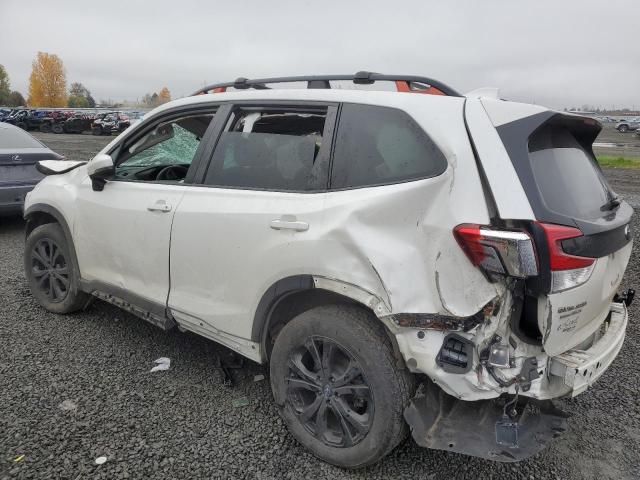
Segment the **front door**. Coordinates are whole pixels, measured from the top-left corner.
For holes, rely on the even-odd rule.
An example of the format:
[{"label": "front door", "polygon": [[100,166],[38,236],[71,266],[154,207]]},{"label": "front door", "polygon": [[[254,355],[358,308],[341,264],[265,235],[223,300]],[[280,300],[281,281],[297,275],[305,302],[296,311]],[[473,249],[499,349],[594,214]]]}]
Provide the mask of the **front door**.
[{"label": "front door", "polygon": [[78,193],[78,216],[74,224],[74,237],[82,279],[90,283],[90,288],[115,295],[155,313],[163,315],[169,289],[169,252],[171,227],[174,215],[187,187],[184,182],[190,169],[197,167],[193,160],[199,156],[201,140],[205,137],[213,117],[213,111],[183,113],[156,120],[150,119],[149,125],[140,125],[139,132],[111,150],[116,166],[114,178],[109,180],[102,191],[93,191],[90,178],[85,179]]}]

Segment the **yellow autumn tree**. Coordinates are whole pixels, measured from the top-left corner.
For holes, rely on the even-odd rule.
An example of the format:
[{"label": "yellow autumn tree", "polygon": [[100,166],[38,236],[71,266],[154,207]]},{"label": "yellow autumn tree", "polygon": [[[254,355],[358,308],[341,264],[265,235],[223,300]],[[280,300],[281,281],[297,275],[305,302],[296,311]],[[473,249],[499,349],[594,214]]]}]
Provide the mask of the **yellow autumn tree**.
[{"label": "yellow autumn tree", "polygon": [[38,52],[36,59],[32,62],[32,72],[30,76],[28,104],[33,107],[63,107],[67,105],[66,78],[64,66],[62,61],[57,55],[44,52]]},{"label": "yellow autumn tree", "polygon": [[163,87],[158,94],[158,102],[159,104],[163,104],[168,102],[171,101],[171,96],[170,92],[167,87]]}]

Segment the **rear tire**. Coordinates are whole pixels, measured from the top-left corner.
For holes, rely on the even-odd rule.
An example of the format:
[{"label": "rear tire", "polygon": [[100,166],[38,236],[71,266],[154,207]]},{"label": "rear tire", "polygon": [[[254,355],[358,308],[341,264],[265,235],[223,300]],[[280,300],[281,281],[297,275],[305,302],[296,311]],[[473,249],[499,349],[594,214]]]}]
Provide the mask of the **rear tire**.
[{"label": "rear tire", "polygon": [[25,273],[31,291],[36,300],[46,309],[52,312],[61,314],[68,313],[81,309],[87,302],[90,296],[79,289],[79,271],[70,252],[72,246],[68,245],[66,238],[59,224],[50,223],[36,227],[29,235],[26,240],[24,257]]},{"label": "rear tire", "polygon": [[54,124],[51,128],[52,132],[56,134],[60,134],[64,133],[64,127],[63,125],[58,123],[59,124]]},{"label": "rear tire", "polygon": [[47,123],[42,123],[39,128],[39,131],[43,133],[47,133],[51,132],[52,128],[51,124]]},{"label": "rear tire", "polygon": [[626,125],[622,125],[618,127],[619,132],[624,133],[626,133],[629,129],[630,128]]},{"label": "rear tire", "polygon": [[92,127],[91,131],[92,135],[97,136],[103,135],[102,134],[102,129],[99,127]]},{"label": "rear tire", "polygon": [[407,370],[398,368],[391,343],[380,321],[361,308],[348,305],[327,305],[304,312],[285,325],[276,339],[270,361],[270,377],[274,399],[291,434],[317,457],[338,467],[357,468],[373,464],[392,451],[407,435],[408,429],[403,417],[403,411],[414,392],[414,378]]}]

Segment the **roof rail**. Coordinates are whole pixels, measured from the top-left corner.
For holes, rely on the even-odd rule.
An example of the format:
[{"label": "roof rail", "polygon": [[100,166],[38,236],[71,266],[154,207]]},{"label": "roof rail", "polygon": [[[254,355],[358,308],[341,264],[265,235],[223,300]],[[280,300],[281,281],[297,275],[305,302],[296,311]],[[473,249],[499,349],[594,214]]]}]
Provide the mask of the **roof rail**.
[{"label": "roof rail", "polygon": [[[282,83],[289,82],[307,82],[307,88],[331,88],[328,81],[353,81],[354,84],[373,84],[377,81],[403,82],[408,86],[412,83],[418,83],[432,88],[440,92],[435,94],[450,96],[461,97],[462,95],[450,87],[443,83],[436,80],[425,77],[409,75],[391,75],[362,71],[355,74],[337,75],[325,75],[303,76],[280,77],[257,79],[249,79],[241,77],[232,82],[219,83],[206,86],[196,91],[192,95],[206,94],[211,91],[223,92],[229,87],[233,87],[237,89],[248,89],[250,88],[264,90],[269,88],[266,84]],[[398,91],[410,91],[407,87]]]}]

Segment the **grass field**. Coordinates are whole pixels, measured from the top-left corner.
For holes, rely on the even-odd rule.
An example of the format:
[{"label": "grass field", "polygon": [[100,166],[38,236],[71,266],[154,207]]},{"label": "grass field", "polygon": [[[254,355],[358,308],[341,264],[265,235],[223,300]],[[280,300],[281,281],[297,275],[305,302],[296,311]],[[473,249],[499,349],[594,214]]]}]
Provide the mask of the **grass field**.
[{"label": "grass field", "polygon": [[640,158],[632,158],[609,156],[598,156],[597,159],[599,163],[602,167],[609,168],[630,168],[635,169],[640,168]]}]

